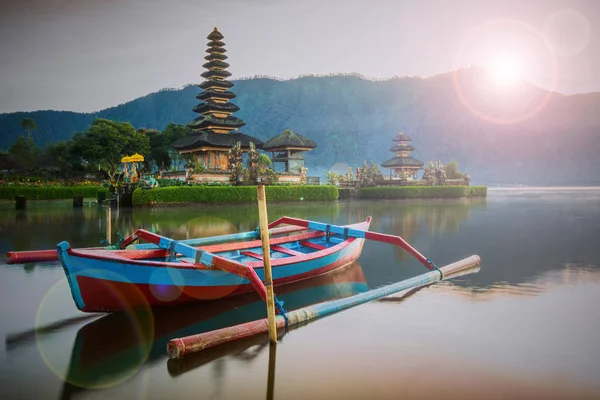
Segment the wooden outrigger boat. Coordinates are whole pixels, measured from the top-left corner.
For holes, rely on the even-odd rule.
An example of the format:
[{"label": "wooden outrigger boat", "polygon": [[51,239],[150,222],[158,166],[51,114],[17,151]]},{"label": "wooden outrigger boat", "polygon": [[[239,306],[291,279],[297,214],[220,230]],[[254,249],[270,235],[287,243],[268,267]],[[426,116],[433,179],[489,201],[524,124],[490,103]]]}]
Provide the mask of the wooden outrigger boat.
[{"label": "wooden outrigger boat", "polygon": [[[141,307],[156,307],[219,299],[255,290],[265,299],[263,256],[260,239],[239,242],[221,243],[220,239],[205,239],[204,243],[220,243],[195,247],[191,245],[166,238],[144,230],[139,230],[121,243],[122,249],[74,249],[66,242],[58,243],[57,253],[67,276],[73,298],[78,309],[85,312],[116,312]],[[284,217],[269,225],[269,229],[286,222],[295,226],[280,229],[286,235],[270,238],[270,254],[274,286],[293,282],[327,273],[355,261],[361,255],[365,235],[358,237],[348,233],[368,231],[371,218],[361,223],[346,226],[336,232],[327,229],[325,224]],[[143,239],[151,243],[140,245],[131,245],[136,239]]]},{"label": "wooden outrigger boat", "polygon": [[[277,343],[277,329],[302,324],[371,301],[402,291],[422,287],[478,269],[480,258],[475,255],[439,268],[399,236],[368,231],[371,219],[353,225],[339,226],[283,216],[271,224],[267,223],[264,186],[258,186],[259,213],[260,225],[255,231],[207,238],[177,241],[141,229],[119,243],[108,248],[74,249],[65,241],[58,244],[57,251],[7,252],[7,263],[60,260],[65,271],[74,301],[79,309],[86,312],[127,311],[226,298],[255,290],[267,306],[267,318],[185,337],[175,338],[167,343],[167,352],[170,358],[178,358],[232,341],[247,338],[268,331],[270,342]],[[353,262],[360,257],[365,239],[397,245],[404,249],[430,271],[423,274],[343,299],[314,305],[287,313],[282,304],[274,295],[273,286],[300,281],[330,272]],[[134,245],[138,238],[151,243]],[[291,226],[274,228],[283,223]],[[275,306],[280,315],[275,316]]]}]

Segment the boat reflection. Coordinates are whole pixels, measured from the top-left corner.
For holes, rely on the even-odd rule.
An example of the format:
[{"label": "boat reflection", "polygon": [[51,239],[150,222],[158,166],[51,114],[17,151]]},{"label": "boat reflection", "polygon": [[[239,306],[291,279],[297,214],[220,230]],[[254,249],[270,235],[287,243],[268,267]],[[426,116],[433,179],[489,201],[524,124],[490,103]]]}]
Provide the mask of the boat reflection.
[{"label": "boat reflection", "polygon": [[[66,398],[85,389],[105,388],[117,385],[131,377],[145,364],[166,359],[166,344],[170,339],[209,331],[266,317],[266,309],[261,299],[254,292],[219,301],[207,302],[184,307],[150,310],[146,312],[111,314],[91,322],[79,329],[74,343],[62,398]],[[289,311],[325,301],[342,298],[369,290],[360,264],[356,262],[330,273],[279,287],[276,293]],[[268,345],[268,338],[261,336],[210,352],[206,352],[199,358],[188,358],[186,363],[169,363],[168,368],[172,376],[215,360],[233,352],[238,353],[256,344]],[[243,356],[252,358],[251,353]]]}]

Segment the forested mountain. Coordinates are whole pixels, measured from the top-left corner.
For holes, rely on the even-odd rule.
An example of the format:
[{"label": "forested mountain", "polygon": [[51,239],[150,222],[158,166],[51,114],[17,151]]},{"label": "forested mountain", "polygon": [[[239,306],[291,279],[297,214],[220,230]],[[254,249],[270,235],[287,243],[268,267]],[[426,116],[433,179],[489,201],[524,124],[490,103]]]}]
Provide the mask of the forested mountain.
[{"label": "forested mountain", "polygon": [[[567,96],[546,91],[524,83],[514,87],[502,88],[493,86],[482,70],[469,69],[428,78],[396,78],[384,81],[373,81],[350,75],[299,78],[285,81],[263,78],[236,81],[233,90],[238,96],[234,101],[241,109],[236,115],[248,123],[240,130],[264,141],[288,128],[314,140],[319,146],[306,156],[310,175],[319,175],[338,162],[358,166],[368,159],[380,163],[394,155],[389,151],[395,134],[401,129],[413,139],[414,157],[425,162],[431,160],[458,161],[460,169],[469,173],[476,183],[564,184],[600,184],[600,93]],[[19,122],[25,117],[33,117],[38,127],[31,135],[39,145],[70,138],[74,133],[85,129],[95,117],[131,122],[136,128],[164,129],[169,122],[187,124],[196,116],[191,110],[199,101],[194,97],[201,91],[197,86],[191,85],[179,90],[164,90],[97,113],[77,113],[61,111],[0,114],[0,148],[7,149],[24,131]]]}]

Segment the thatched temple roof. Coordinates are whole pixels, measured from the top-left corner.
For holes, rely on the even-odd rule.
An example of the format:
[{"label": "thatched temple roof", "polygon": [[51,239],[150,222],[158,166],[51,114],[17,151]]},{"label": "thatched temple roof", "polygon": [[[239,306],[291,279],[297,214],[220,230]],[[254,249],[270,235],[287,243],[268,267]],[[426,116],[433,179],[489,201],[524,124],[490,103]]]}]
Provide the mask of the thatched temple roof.
[{"label": "thatched temple roof", "polygon": [[283,149],[287,147],[295,147],[311,149],[317,147],[317,145],[314,141],[299,134],[295,133],[288,129],[284,131],[280,134],[272,138],[265,142],[263,146],[263,150],[270,150]]},{"label": "thatched temple roof", "polygon": [[212,147],[218,147],[228,149],[232,147],[238,142],[240,142],[242,148],[249,148],[249,143],[253,142],[257,148],[261,148],[263,143],[258,139],[240,132],[230,132],[226,134],[215,133],[211,130],[205,130],[203,131],[193,133],[174,142],[173,147],[178,150],[183,150],[197,148],[205,146]]}]

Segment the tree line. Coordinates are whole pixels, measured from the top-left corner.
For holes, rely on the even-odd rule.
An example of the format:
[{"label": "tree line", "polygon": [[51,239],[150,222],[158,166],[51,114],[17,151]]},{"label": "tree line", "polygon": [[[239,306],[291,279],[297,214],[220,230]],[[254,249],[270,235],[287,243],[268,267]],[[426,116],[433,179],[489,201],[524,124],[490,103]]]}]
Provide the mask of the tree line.
[{"label": "tree line", "polygon": [[101,172],[103,176],[112,180],[118,174],[122,157],[138,153],[145,157],[143,168],[149,172],[161,170],[179,169],[186,160],[185,156],[180,155],[172,146],[173,142],[191,133],[191,129],[184,125],[170,123],[162,132],[154,129],[136,128],[129,122],[120,122],[97,117],[88,128],[83,131],[75,133],[71,139],[47,144],[43,149],[36,144],[30,133],[38,127],[32,118],[24,118],[20,124],[28,134],[17,138],[6,153],[0,155],[0,168],[4,174],[39,175],[47,175],[48,177],[75,178],[91,172]]}]

